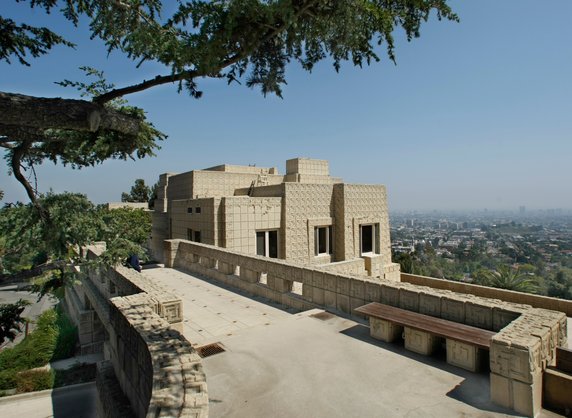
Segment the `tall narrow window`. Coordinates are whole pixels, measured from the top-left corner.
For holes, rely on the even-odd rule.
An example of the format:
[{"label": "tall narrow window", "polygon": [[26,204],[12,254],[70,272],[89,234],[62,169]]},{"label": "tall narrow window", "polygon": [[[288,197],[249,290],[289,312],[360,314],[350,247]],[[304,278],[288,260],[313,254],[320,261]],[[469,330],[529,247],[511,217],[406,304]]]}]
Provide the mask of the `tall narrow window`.
[{"label": "tall narrow window", "polygon": [[189,228],[187,230],[187,240],[192,241],[193,241],[193,230]]},{"label": "tall narrow window", "polygon": [[257,255],[274,258],[278,258],[278,230],[271,230],[269,231],[256,231],[256,251]]},{"label": "tall narrow window", "polygon": [[372,254],[379,253],[379,224],[367,224],[365,225],[360,225],[360,250],[361,254]]},{"label": "tall narrow window", "polygon": [[201,243],[201,232],[199,231],[194,231],[194,242]]},{"label": "tall narrow window", "polygon": [[317,256],[327,254],[332,254],[333,250],[332,226],[326,226],[322,227],[315,227],[315,255]]}]

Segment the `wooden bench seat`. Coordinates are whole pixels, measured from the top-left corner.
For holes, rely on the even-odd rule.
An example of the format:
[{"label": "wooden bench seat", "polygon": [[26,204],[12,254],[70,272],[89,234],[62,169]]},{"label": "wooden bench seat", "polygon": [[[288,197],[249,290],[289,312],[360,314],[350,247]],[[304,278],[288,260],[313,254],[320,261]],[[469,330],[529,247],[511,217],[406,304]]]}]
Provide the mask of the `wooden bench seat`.
[{"label": "wooden bench seat", "polygon": [[438,345],[440,338],[445,338],[447,345],[447,361],[451,364],[473,371],[478,369],[480,354],[479,350],[486,350],[490,348],[491,339],[495,334],[494,332],[443,319],[430,316],[378,303],[373,302],[353,310],[370,318],[370,330],[372,337],[390,342],[403,335],[405,339],[405,348],[426,355],[430,355]]}]

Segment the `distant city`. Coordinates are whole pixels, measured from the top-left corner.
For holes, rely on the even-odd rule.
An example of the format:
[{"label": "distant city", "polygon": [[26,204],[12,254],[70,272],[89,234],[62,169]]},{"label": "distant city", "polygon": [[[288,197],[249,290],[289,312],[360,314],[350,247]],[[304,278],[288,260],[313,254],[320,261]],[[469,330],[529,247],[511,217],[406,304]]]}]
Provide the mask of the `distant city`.
[{"label": "distant city", "polygon": [[401,264],[402,271],[435,277],[474,282],[483,269],[495,270],[501,265],[508,265],[526,272],[536,280],[535,293],[572,299],[572,209],[527,210],[526,206],[521,206],[512,211],[495,211],[491,210],[469,211],[398,211],[390,213],[391,236],[393,259]]}]

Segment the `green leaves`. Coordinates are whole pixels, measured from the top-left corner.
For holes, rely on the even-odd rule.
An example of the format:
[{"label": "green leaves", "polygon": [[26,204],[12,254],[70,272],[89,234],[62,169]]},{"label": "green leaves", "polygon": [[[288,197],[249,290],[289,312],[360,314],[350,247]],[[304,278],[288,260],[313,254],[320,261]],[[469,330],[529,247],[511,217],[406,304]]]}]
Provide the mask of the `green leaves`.
[{"label": "green leaves", "polygon": [[98,241],[106,241],[108,250],[102,258],[103,262],[109,265],[120,263],[130,254],[138,254],[142,260],[146,258],[146,251],[143,246],[148,240],[151,230],[150,214],[145,211],[126,208],[110,210],[103,206],[95,207],[84,195],[71,193],[56,194],[48,193],[37,200],[49,215],[49,222],[44,221],[32,204],[8,206],[0,209],[0,259],[4,268],[4,277],[35,267],[39,261],[42,265],[51,264],[49,269],[37,269],[37,273],[45,276],[38,289],[54,288],[75,280],[76,270],[72,267],[86,263],[79,255],[80,247]]},{"label": "green leaves", "polygon": [[28,54],[35,58],[47,53],[50,49],[56,45],[62,45],[70,47],[74,47],[74,45],[50,30],[44,27],[35,27],[25,24],[18,25],[11,19],[6,19],[0,16],[0,61],[5,61],[10,64],[12,55],[16,57],[19,63],[26,66],[31,65],[26,59]]},{"label": "green leaves", "polygon": [[0,304],[0,345],[7,339],[8,340],[13,341],[14,339],[21,330],[21,326],[27,321],[20,316],[26,306],[30,303],[21,299],[14,304]]}]

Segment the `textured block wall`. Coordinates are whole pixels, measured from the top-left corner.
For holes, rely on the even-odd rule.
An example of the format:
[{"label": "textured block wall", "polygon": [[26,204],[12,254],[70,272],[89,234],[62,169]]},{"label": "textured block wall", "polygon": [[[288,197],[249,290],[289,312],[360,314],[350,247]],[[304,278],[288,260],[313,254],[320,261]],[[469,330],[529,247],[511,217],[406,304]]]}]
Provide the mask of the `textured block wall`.
[{"label": "textured block wall", "polygon": [[[216,197],[233,196],[235,189],[244,188],[248,188],[254,180],[255,184],[259,179],[259,174],[254,173],[250,174],[222,172],[215,171],[195,170],[193,179],[192,195],[185,196],[185,198],[194,197],[192,198]],[[283,175],[278,175],[266,174],[266,180],[268,185],[280,184],[283,180]]]},{"label": "textured block wall", "polygon": [[343,229],[343,242],[337,244],[343,249],[343,259],[351,259],[360,256],[360,236],[359,225],[364,224],[379,224],[379,253],[382,257],[382,264],[391,264],[391,246],[389,232],[389,219],[387,205],[386,188],[382,185],[366,185],[336,184],[335,187],[336,223]]},{"label": "textured block wall", "polygon": [[[285,183],[284,203],[282,213],[284,236],[285,260],[306,264],[314,260],[314,227],[331,225],[331,219],[334,215],[334,207],[333,184],[311,184]],[[324,224],[320,224],[321,219],[327,222]],[[310,222],[314,219],[318,222]],[[333,233],[337,235],[337,229]]]},{"label": "textured block wall", "polygon": [[189,342],[178,332],[170,328],[169,323],[154,313],[150,306],[153,302],[146,293],[111,299],[112,306],[110,322],[114,331],[110,336],[109,347],[116,377],[124,394],[129,400],[134,416],[141,417],[206,417],[208,413],[208,397],[206,381],[200,358]]},{"label": "textured block wall", "polygon": [[[188,239],[187,230],[200,231],[201,235],[201,242],[213,245],[220,245],[220,233],[222,220],[220,217],[220,198],[204,198],[202,199],[189,199],[172,201],[170,213],[173,239]],[[190,207],[192,209],[192,213],[187,212]],[[197,208],[200,208],[200,213],[197,213]]]},{"label": "textured block wall", "polygon": [[[281,228],[281,205],[282,199],[278,197],[253,198],[237,196],[238,197],[227,197],[222,199],[222,212],[224,236],[223,241],[223,247],[250,254],[256,254],[256,230],[272,230]],[[283,257],[284,251],[284,247],[280,245],[281,237],[284,233],[283,230],[279,230],[279,257]]]}]

